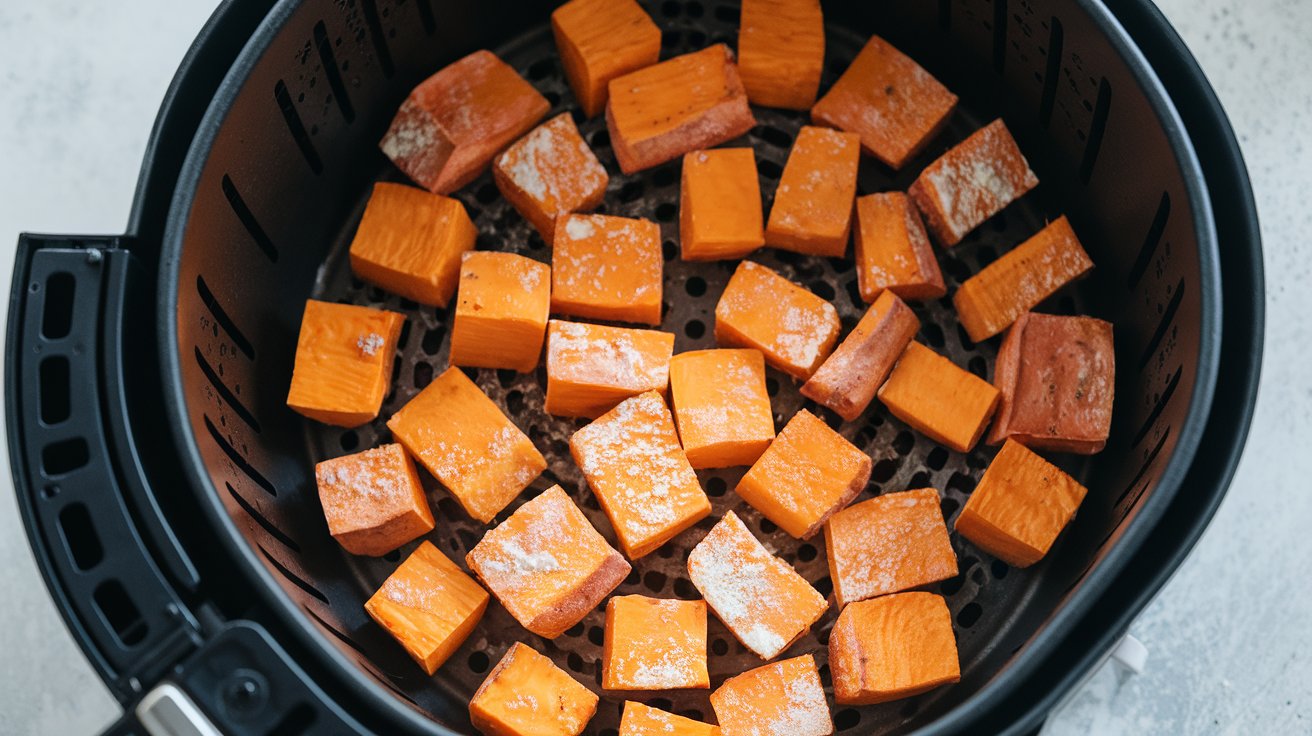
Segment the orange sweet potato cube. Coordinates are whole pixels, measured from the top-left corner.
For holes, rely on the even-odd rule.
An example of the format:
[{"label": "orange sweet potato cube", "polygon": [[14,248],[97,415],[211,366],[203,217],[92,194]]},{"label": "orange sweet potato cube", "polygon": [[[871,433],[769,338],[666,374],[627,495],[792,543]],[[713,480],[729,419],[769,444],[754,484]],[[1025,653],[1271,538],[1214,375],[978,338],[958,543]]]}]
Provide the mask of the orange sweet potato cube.
[{"label": "orange sweet potato cube", "polygon": [[876,392],[879,398],[895,416],[935,441],[959,452],[968,452],[978,441],[993,414],[999,399],[999,392],[991,385],[913,340],[907,346],[885,384]]},{"label": "orange sweet potato cube", "polygon": [[817,124],[830,126],[860,135],[864,150],[891,168],[900,169],[938,134],[951,116],[958,98],[911,59],[877,36],[872,36],[841,77],[811,111],[811,119]]},{"label": "orange sweet potato cube", "polygon": [[548,325],[547,370],[547,386],[544,409],[549,414],[593,419],[609,411],[626,398],[654,390],[664,393],[668,385],[669,367],[675,338],[672,333],[551,320]]},{"label": "orange sweet potato cube", "polygon": [[769,553],[733,512],[729,511],[689,553],[688,563],[689,577],[711,609],[749,650],[766,660],[774,658],[805,633],[827,608],[826,599],[788,564]]},{"label": "orange sweet potato cube", "polygon": [[648,220],[596,215],[571,215],[558,218],[553,253],[551,312],[583,318],[642,323],[657,326],[661,323],[663,259],[659,225]]},{"label": "orange sweet potato cube", "polygon": [[758,105],[806,111],[814,105],[823,68],[825,46],[824,21],[820,0],[743,0],[738,39],[739,67],[743,85],[751,102]]},{"label": "orange sweet potato cube", "polygon": [[885,291],[869,308],[857,325],[800,390],[802,394],[835,411],[845,420],[853,421],[864,411],[888,376],[896,362],[919,329],[919,319],[893,291]]},{"label": "orange sweet potato cube", "polygon": [[763,213],[754,152],[749,148],[728,148],[694,151],[684,154],[681,179],[680,225],[681,259],[687,261],[704,261],[742,258],[764,244]]},{"label": "orange sweet potato cube", "polygon": [[670,360],[670,384],[675,416],[684,451],[693,468],[716,468],[753,464],[774,440],[774,427],[769,396],[767,391],[764,359],[760,351],[748,349],[718,349],[686,352],[675,356]]},{"label": "orange sweet potato cube", "polygon": [[533,444],[459,368],[452,367],[440,375],[388,420],[387,425],[398,442],[445,486],[471,517],[487,523],[512,500],[547,467],[545,460]]},{"label": "orange sweet potato cube", "polygon": [[724,290],[715,310],[715,339],[720,346],[758,349],[768,364],[801,380],[808,379],[832,351],[841,330],[841,322],[833,305],[807,290],[795,285],[769,268],[750,261],[742,261]]},{"label": "orange sweet potato cube", "polygon": [[638,3],[631,0],[572,0],[552,12],[552,29],[566,76],[586,115],[592,118],[605,108],[610,80],[656,63],[660,57],[661,31]]},{"label": "orange sweet potato cube", "polygon": [[770,246],[805,254],[841,258],[845,254],[850,232],[861,140],[856,134],[804,125],[796,138],[779,182],[765,232],[765,243]]},{"label": "orange sweet potato cube", "polygon": [[456,290],[462,255],[474,248],[477,232],[462,203],[457,200],[404,185],[378,182],[375,186],[363,217],[350,248],[351,267],[356,276],[369,283],[420,303],[445,307]]},{"label": "orange sweet potato cube", "polygon": [[633,701],[625,701],[618,736],[719,736],[720,729],[715,726],[670,713]]},{"label": "orange sweet potato cube", "polygon": [[996,446],[1009,437],[1035,450],[1093,454],[1102,450],[1109,435],[1114,394],[1115,366],[1112,324],[1096,318],[1025,313],[1009,329],[997,356],[994,385],[1002,394],[999,407],[986,441]]},{"label": "orange sweet potato cube", "polygon": [[697,688],[710,688],[707,664],[706,605],[704,601],[688,601],[673,599],[658,599],[637,595],[612,597],[607,604],[603,652],[602,687],[609,690],[651,690]]},{"label": "orange sweet potato cube", "polygon": [[1026,567],[1040,560],[1048,551],[1058,535],[1069,521],[1086,495],[1087,489],[1067,474],[1015,440],[1008,439],[992,462],[954,524],[955,530],[985,551],[1015,567]]},{"label": "orange sweet potato cube", "polygon": [[827,736],[833,732],[833,725],[820,678],[811,654],[762,666],[728,679],[709,697],[723,736],[758,736],[762,734],[777,734],[781,736]]},{"label": "orange sweet potato cube", "polygon": [[873,302],[886,289],[904,299],[925,300],[940,298],[946,294],[946,287],[914,200],[902,192],[887,192],[856,198],[855,255],[859,289],[864,302]]},{"label": "orange sweet potato cube", "polygon": [[492,670],[472,698],[469,708],[471,723],[486,736],[579,736],[596,711],[599,698],[549,659],[526,645],[516,642]]},{"label": "orange sweet potato cube", "polygon": [[448,194],[471,182],[489,165],[496,154],[532,128],[550,110],[551,104],[514,70],[489,51],[480,50],[450,64],[417,86],[402,104],[379,145],[384,154],[412,180],[434,193]]},{"label": "orange sweet potato cube", "polygon": [[316,465],[316,479],[319,495],[330,533],[347,551],[358,555],[381,556],[432,530],[435,523],[413,462],[399,444],[388,444],[370,450],[321,462]]},{"label": "orange sweet potato cube", "polygon": [[405,315],[365,307],[307,300],[300,330],[287,403],[294,411],[323,423],[346,427],[355,427],[375,419],[388,392],[398,339]]},{"label": "orange sweet potato cube", "polygon": [[953,577],[959,571],[941,510],[938,493],[933,487],[882,495],[847,508],[831,517],[825,528],[826,549],[836,602],[840,609],[849,603],[900,591]]},{"label": "orange sweet potato cube", "polygon": [[480,620],[490,599],[487,592],[428,541],[424,541],[386,580],[365,605],[367,613],[401,643],[411,657],[430,675],[462,644]]},{"label": "orange sweet potato cube", "polygon": [[836,702],[843,705],[867,705],[909,697],[960,679],[960,668],[950,613],[943,597],[926,592],[906,592],[852,604],[843,610],[833,628],[829,641],[829,658]]},{"label": "orange sweet potato cube", "polygon": [[604,168],[580,135],[571,115],[562,113],[536,128],[497,157],[493,169],[494,179],[499,190],[521,215],[533,225],[548,245],[553,243],[556,221],[566,213],[592,210],[602,202],[609,178]]},{"label": "orange sweet potato cube", "polygon": [[710,148],[744,134],[756,124],[740,79],[732,51],[721,43],[610,80],[606,116],[612,147],[622,171],[629,174],[675,159],[692,150]]},{"label": "orange sweet potato cube", "polygon": [[451,333],[450,365],[506,369],[529,373],[536,367],[543,346],[550,307],[551,269],[545,264],[513,253],[479,251],[465,253],[462,261],[457,305]]},{"label": "orange sweet potato cube", "polygon": [[570,441],[571,453],[612,524],[622,549],[629,559],[635,560],[651,552],[710,513],[711,506],[679,443],[672,417],[660,393],[650,391],[624,400],[609,412],[574,433]]},{"label": "orange sweet potato cube", "polygon": [[924,169],[908,190],[938,241],[945,246],[955,245],[969,232],[1034,187],[1039,183],[1003,121],[997,119],[952,148]]},{"label": "orange sweet potato cube", "polygon": [[1086,274],[1093,266],[1066,219],[1062,216],[967,280],[952,298],[961,323],[973,341],[982,341],[1003,331],[1018,318],[1068,283]]},{"label": "orange sweet potato cube", "polygon": [[872,467],[872,459],[808,411],[803,409],[796,413],[761,457],[742,478],[736,488],[736,493],[790,535],[804,539],[813,536],[835,512],[845,507],[867,485]]}]

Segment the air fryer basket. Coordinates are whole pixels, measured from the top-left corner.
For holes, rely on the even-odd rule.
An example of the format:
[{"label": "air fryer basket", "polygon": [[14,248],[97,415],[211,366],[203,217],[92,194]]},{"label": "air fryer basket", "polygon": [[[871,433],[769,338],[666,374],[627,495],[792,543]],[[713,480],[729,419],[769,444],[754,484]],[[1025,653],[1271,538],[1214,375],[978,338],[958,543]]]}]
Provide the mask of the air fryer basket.
[{"label": "air fryer basket", "polygon": [[[184,165],[165,236],[159,289],[163,370],[194,480],[240,561],[266,584],[269,603],[298,630],[367,697],[421,730],[433,722],[472,734],[464,705],[489,668],[516,639],[533,645],[603,696],[589,734],[617,728],[621,701],[599,690],[602,610],[554,641],[529,634],[495,603],[470,638],[431,679],[364,613],[362,604],[418,542],[380,559],[349,556],[328,536],[313,479],[313,463],[390,440],[384,421],[446,366],[451,311],[416,305],[353,280],[345,254],[374,180],[402,180],[375,145],[411,87],[445,64],[477,48],[491,48],[549,97],[555,113],[577,110],[546,26],[549,4],[414,0],[309,0],[279,4],[256,32],[218,92]],[[862,158],[861,193],[906,188],[921,166],[998,115],[1005,119],[1043,184],[952,249],[938,252],[950,290],[1058,215],[1067,215],[1097,266],[1092,277],[1052,298],[1042,310],[1095,315],[1115,323],[1118,364],[1114,427],[1106,451],[1091,458],[1058,460],[1091,489],[1078,515],[1042,563],[1015,571],[953,534],[961,575],[929,588],[946,596],[958,637],[963,681],[911,699],[833,712],[837,729],[897,734],[927,725],[943,733],[963,725],[958,706],[1007,693],[1053,646],[1048,633],[1087,610],[1170,502],[1192,457],[1215,387],[1220,306],[1216,246],[1208,200],[1192,149],[1155,78],[1104,8],[1091,2],[946,0],[937,3],[829,4],[824,91],[873,31],[900,47],[961,96],[960,110],[932,146],[898,174]],[[407,314],[392,392],[375,423],[345,431],[304,420],[284,406],[303,303],[309,297],[382,307]],[[734,263],[686,264],[677,259],[678,162],[629,176],[619,175],[601,117],[579,125],[612,176],[603,212],[659,221],[666,253],[664,329],[676,332],[676,351],[712,347],[713,307]],[[913,432],[876,403],[856,422],[828,421],[876,460],[871,486],[860,496],[933,485],[950,526],[994,452],[954,453]],[[715,508],[708,519],[641,561],[615,593],[697,597],[684,568],[686,553],[727,509],[737,511],[764,542],[826,593],[829,585],[822,539],[798,542],[770,524],[731,491],[743,469],[698,472]],[[610,539],[611,528],[570,458],[566,442],[582,423],[541,413],[545,375],[484,370],[469,373],[546,454],[551,468],[516,503],[558,481]],[[662,59],[736,37],[737,6],[668,0],[644,5],[664,31]],[[512,251],[549,262],[550,252],[484,175],[458,193],[480,230],[478,248]],[[804,257],[765,249],[751,256],[833,302],[848,329],[863,311],[850,261]],[[918,339],[989,380],[999,339],[971,344],[946,299],[913,306],[924,325]],[[755,147],[767,205],[804,114],[757,108],[758,127],[735,144]],[[485,530],[426,477],[439,525],[429,539],[459,563]],[[711,683],[760,664],[711,616],[709,630]],[[792,379],[771,369],[769,384],[778,426],[804,404]],[[706,691],[656,693],[654,705],[711,719]],[[832,610],[787,655],[810,653],[824,666]]]}]

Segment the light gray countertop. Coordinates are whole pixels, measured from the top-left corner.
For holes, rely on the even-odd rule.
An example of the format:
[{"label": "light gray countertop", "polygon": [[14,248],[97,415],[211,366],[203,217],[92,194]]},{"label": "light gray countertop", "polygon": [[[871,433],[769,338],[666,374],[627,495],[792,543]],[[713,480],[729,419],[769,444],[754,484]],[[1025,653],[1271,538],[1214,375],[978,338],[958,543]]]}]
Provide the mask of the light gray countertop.
[{"label": "light gray countertop", "polygon": [[[1252,177],[1262,223],[1267,283],[1267,339],[1258,409],[1243,460],[1228,496],[1195,551],[1131,630],[1151,651],[1144,673],[1121,675],[1110,665],[1100,670],[1050,723],[1051,734],[1312,734],[1312,587],[1302,580],[1312,562],[1312,258],[1312,74],[1305,49],[1312,34],[1312,2],[1290,0],[1163,0],[1160,5],[1198,58],[1232,118]],[[208,1],[134,0],[130,3],[2,0],[0,9],[0,262],[6,289],[18,231],[112,234],[123,231],[144,149],[159,102],[179,62],[216,3]],[[0,734],[94,734],[117,717],[119,709],[72,642],[42,583],[20,523],[6,465],[0,476],[0,718]]]}]

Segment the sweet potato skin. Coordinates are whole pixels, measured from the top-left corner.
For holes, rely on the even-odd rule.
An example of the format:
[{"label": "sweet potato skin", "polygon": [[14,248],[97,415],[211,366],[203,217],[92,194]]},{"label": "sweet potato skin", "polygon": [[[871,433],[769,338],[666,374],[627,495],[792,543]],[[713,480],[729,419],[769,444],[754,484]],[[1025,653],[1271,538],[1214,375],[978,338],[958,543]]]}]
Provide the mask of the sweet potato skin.
[{"label": "sweet potato skin", "polygon": [[862,414],[888,376],[897,360],[918,331],[921,323],[912,311],[893,291],[885,291],[867,311],[859,323],[800,390],[802,394],[832,409],[847,421],[853,421]]}]

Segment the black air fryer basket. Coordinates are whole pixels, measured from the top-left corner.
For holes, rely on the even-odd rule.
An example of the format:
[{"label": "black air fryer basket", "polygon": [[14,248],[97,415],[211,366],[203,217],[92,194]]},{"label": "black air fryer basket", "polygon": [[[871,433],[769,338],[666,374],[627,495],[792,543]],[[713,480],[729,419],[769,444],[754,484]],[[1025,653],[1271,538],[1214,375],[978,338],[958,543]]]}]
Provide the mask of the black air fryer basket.
[{"label": "black air fryer basket", "polygon": [[[555,56],[547,4],[509,0],[229,0],[202,31],[168,93],[149,146],[127,235],[114,237],[21,236],[9,313],[7,417],[13,475],[33,550],[68,626],[127,712],[116,733],[154,733],[159,724],[210,721],[229,734],[473,732],[465,704],[492,664],[518,639],[532,645],[603,696],[587,734],[615,735],[622,701],[599,690],[602,610],[554,641],[527,633],[493,602],[478,629],[432,678],[364,614],[363,603],[419,541],[379,559],[349,556],[328,536],[312,474],[313,463],[390,440],[383,422],[445,368],[452,311],[417,305],[354,280],[345,254],[375,180],[404,181],[376,145],[406,93],[438,68],[478,48],[491,48],[542,91],[557,112],[578,110]],[[905,51],[961,97],[960,109],[930,148],[896,174],[863,157],[861,193],[906,188],[923,165],[983,124],[1002,116],[1043,183],[952,249],[937,251],[950,289],[1063,213],[1097,265],[1092,277],[1045,302],[1042,311],[1090,314],[1115,323],[1118,370],[1113,430],[1102,454],[1058,461],[1090,489],[1076,518],[1039,565],[1016,571],[952,534],[961,574],[929,588],[946,596],[958,637],[962,682],[901,701],[833,711],[837,730],[851,734],[1028,732],[1118,638],[1191,548],[1225,492],[1246,437],[1256,389],[1263,328],[1261,254],[1249,181],[1228,122],[1191,56],[1155,8],[1141,0],[944,0],[828,3],[825,90],[873,32]],[[351,431],[307,421],[285,406],[301,313],[306,297],[383,307],[407,314],[391,393],[378,420]],[[713,308],[734,264],[688,264],[677,260],[678,162],[620,176],[601,116],[579,126],[612,176],[603,211],[658,221],[665,241],[665,329],[676,333],[676,352],[713,346]],[[869,495],[933,485],[950,525],[993,455],[989,448],[954,454],[910,430],[876,404],[838,430],[876,460]],[[742,469],[698,472],[714,506],[712,516],[640,562],[616,593],[696,598],[684,568],[686,552],[729,508],[824,593],[829,585],[822,541],[793,541],[731,492]],[[541,413],[545,375],[482,370],[475,379],[547,456],[550,468],[516,503],[558,481],[605,535],[611,529],[569,456],[567,438],[582,423]],[[739,13],[732,0],[644,1],[663,33],[662,59],[735,37]],[[550,261],[550,251],[498,193],[487,173],[457,194],[480,229],[478,245]],[[848,329],[863,311],[851,262],[763,250],[752,256],[833,302]],[[947,299],[913,306],[923,325],[918,339],[989,380],[999,340],[970,343]],[[767,206],[804,114],[755,108],[759,126],[735,144],[754,147]],[[439,526],[428,538],[459,563],[485,530],[426,477]],[[758,664],[712,616],[709,626],[711,684]],[[706,690],[656,693],[655,706],[711,719]],[[777,423],[804,405],[791,378],[769,371]],[[832,611],[787,654],[813,653],[823,666]]]}]

